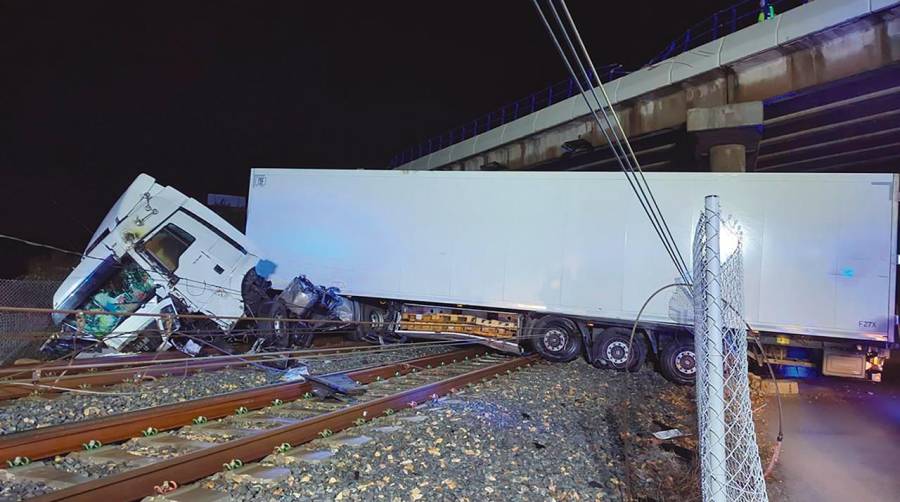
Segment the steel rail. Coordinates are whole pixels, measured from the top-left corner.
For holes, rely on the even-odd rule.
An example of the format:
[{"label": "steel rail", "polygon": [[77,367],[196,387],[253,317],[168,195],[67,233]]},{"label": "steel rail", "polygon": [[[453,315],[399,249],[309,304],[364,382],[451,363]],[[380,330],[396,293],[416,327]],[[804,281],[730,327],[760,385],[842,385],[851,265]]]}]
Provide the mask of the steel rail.
[{"label": "steel rail", "polygon": [[43,361],[31,362],[24,364],[16,364],[0,367],[0,378],[8,377],[12,375],[30,373],[37,371],[48,374],[65,371],[71,373],[88,371],[94,368],[99,368],[101,364],[107,367],[125,367],[155,362],[166,363],[190,357],[182,352],[172,351],[148,354],[141,354],[130,356],[104,356],[71,360]]},{"label": "steel rail", "polygon": [[378,417],[388,409],[399,409],[413,402],[422,402],[434,395],[444,395],[459,387],[529,364],[537,360],[536,356],[526,356],[511,359],[439,381],[335,411],[315,416],[297,423],[263,431],[258,434],[180,456],[157,463],[88,482],[50,493],[33,499],[38,502],[62,501],[135,500],[154,494],[154,487],[166,481],[173,481],[182,486],[220,471],[223,464],[237,458],[245,463],[256,461],[272,453],[274,448],[284,443],[295,445],[313,440],[325,429],[335,432],[354,426],[357,419],[364,416]]},{"label": "steel rail", "polygon": [[[242,366],[255,362],[264,362],[270,359],[249,359],[238,357],[233,357],[226,360],[210,361],[205,361],[201,359],[180,361],[167,364],[129,368],[122,368],[93,373],[79,373],[72,375],[64,375],[42,374],[36,378],[11,380],[6,381],[0,380],[0,401],[24,397],[35,391],[39,391],[43,393],[60,393],[67,389],[75,389],[85,386],[105,386],[143,379],[147,377],[157,377],[174,374],[183,375],[206,371],[213,371],[231,367]],[[65,369],[61,368],[59,373],[63,373]]]},{"label": "steel rail", "polygon": [[176,350],[163,352],[116,356],[104,356],[37,362],[0,367],[0,380],[13,376],[33,373],[38,371],[49,376],[64,372],[68,374],[99,370],[168,364],[186,359],[211,361],[238,358],[273,357],[284,356],[342,354],[363,351],[376,346],[371,343],[342,341],[341,343],[333,343],[322,345],[314,345],[305,349],[287,349],[269,352],[205,355],[201,352],[199,356],[192,357]]},{"label": "steel rail", "polygon": [[[173,374],[184,375],[206,371],[212,371],[258,363],[285,361],[282,353],[256,353],[192,358],[172,356],[155,360],[151,357],[137,356],[133,358],[117,357],[115,361],[106,361],[102,359],[92,364],[63,364],[19,366],[0,368],[0,401],[28,396],[35,390],[45,393],[57,393],[83,386],[99,386],[112,385],[147,377],[158,377]],[[306,356],[351,354],[369,346],[368,344],[342,347],[324,347],[320,350],[313,348],[300,352]],[[29,378],[10,379],[10,375],[28,375]]]},{"label": "steel rail", "polygon": [[[82,444],[95,440],[106,444],[130,439],[141,435],[142,431],[152,427],[160,431],[176,428],[190,424],[195,417],[202,416],[211,419],[232,415],[241,406],[254,410],[269,406],[274,399],[293,400],[312,390],[311,383],[288,382],[276,384],[204,398],[176,403],[88,420],[36,429],[0,436],[0,463],[21,456],[34,460],[46,458],[79,450]],[[474,347],[440,354],[402,361],[387,365],[358,369],[347,373],[347,377],[365,384],[380,378],[392,377],[397,373],[402,375],[430,365],[435,366],[464,358],[486,353],[487,349]]]}]

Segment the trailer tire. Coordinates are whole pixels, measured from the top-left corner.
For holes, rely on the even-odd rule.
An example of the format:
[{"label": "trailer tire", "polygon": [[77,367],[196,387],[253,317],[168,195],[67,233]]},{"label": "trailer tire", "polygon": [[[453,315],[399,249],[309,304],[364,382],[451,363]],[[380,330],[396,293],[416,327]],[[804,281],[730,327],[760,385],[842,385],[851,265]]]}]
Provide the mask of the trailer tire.
[{"label": "trailer tire", "polygon": [[620,371],[638,371],[643,364],[646,356],[646,348],[643,338],[637,333],[632,341],[631,336],[631,331],[623,328],[608,328],[600,334],[596,355],[596,359],[605,362],[604,366]]},{"label": "trailer tire", "polygon": [[380,343],[379,335],[386,330],[387,322],[386,318],[387,314],[384,310],[361,302],[355,302],[356,307],[357,319],[359,323],[351,336],[354,340],[372,343]]},{"label": "trailer tire", "polygon": [[280,348],[286,348],[295,345],[306,348],[311,345],[313,337],[313,333],[303,333],[296,322],[285,322],[280,320],[290,318],[289,310],[283,301],[276,299],[262,304],[262,316],[266,318],[271,318],[275,320],[262,320],[258,322],[258,326],[261,336],[269,340],[269,345],[273,345]]},{"label": "trailer tire", "polygon": [[578,357],[582,348],[581,332],[574,322],[566,318],[554,316],[548,316],[540,319],[532,325],[533,343],[534,349],[546,360],[557,362],[569,362]]},{"label": "trailer tire", "polygon": [[694,350],[693,344],[685,340],[675,339],[666,344],[663,348],[660,355],[660,370],[665,378],[675,383],[683,385],[690,385],[695,382],[697,365],[696,354]]}]

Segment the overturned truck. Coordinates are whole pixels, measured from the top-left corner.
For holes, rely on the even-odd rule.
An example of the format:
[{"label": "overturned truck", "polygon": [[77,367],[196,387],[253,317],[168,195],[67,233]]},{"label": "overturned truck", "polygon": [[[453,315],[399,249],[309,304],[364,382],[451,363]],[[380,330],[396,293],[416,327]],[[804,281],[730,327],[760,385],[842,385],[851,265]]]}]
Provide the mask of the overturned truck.
[{"label": "overturned truck", "polygon": [[58,356],[80,351],[114,353],[161,351],[173,348],[195,356],[205,347],[223,348],[237,341],[248,342],[253,350],[292,345],[309,346],[314,332],[346,330],[356,314],[353,303],[338,294],[337,290],[316,285],[303,276],[296,277],[280,294],[272,290],[266,276],[273,271],[272,264],[263,260],[245,236],[213,211],[173,188],[159,184],[151,176],[140,174],[112,207],[92,237],[80,262],[54,294],[53,322],[61,328],[57,335],[43,343],[42,353]]},{"label": "overturned truck", "polygon": [[[253,169],[250,179],[247,237],[203,205],[145,175],[139,176],[115,204],[92,238],[82,260],[53,298],[61,333],[44,345],[51,354],[78,350],[86,344],[116,353],[176,349],[196,356],[205,346],[218,347],[240,341],[254,351],[308,344],[316,333],[342,331],[375,343],[401,342],[408,338],[473,341],[511,352],[534,350],[550,361],[568,361],[581,356],[596,367],[635,371],[649,359],[670,380],[689,384],[697,370],[691,328],[692,307],[680,288],[656,297],[643,312],[633,340],[630,336],[643,303],[652,292],[674,280],[675,272],[619,173],[508,173]],[[745,316],[777,363],[819,366],[824,374],[878,380],[889,349],[896,346],[898,175],[648,173],[677,242],[688,250],[704,194],[720,194],[726,213],[741,223],[740,237],[724,225],[720,242],[726,256],[743,241]],[[319,282],[341,288],[318,286],[300,272]]]}]

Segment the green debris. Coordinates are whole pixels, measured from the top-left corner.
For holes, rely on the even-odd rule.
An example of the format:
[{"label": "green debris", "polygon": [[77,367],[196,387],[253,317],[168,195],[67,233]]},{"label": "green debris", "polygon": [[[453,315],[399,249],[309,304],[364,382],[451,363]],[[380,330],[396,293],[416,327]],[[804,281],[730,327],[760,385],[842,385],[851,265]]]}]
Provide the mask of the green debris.
[{"label": "green debris", "polygon": [[24,456],[17,456],[11,460],[7,460],[7,464],[10,468],[19,467],[27,465],[31,463],[31,461],[28,457]]},{"label": "green debris", "polygon": [[98,449],[102,447],[102,442],[101,442],[97,440],[91,440],[86,443],[82,444],[83,449],[88,451]]},{"label": "green debris", "polygon": [[239,468],[243,466],[243,462],[239,459],[232,459],[232,460],[228,462],[223,464],[223,468],[228,471],[231,471]]}]

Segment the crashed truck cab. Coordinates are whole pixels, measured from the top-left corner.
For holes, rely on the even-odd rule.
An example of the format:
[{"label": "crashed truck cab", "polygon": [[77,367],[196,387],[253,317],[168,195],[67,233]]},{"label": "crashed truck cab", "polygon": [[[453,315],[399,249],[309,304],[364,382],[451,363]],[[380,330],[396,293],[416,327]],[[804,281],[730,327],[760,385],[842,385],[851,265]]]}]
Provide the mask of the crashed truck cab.
[{"label": "crashed truck cab", "polygon": [[[163,350],[176,343],[166,335],[178,326],[164,326],[157,314],[195,313],[213,316],[202,327],[229,333],[238,318],[249,312],[244,298],[255,298],[245,290],[261,281],[254,270],[260,260],[246,237],[214,212],[171,187],[158,184],[153,177],[141,173],[110,210],[91,239],[80,262],[54,294],[53,306],[59,310],[103,311],[111,314],[54,314],[53,321],[62,328],[59,336],[44,345],[45,352],[65,353],[80,347],[80,343],[100,341],[115,352],[129,352]],[[183,340],[178,348],[189,353],[199,351],[200,346],[192,340]],[[148,314],[121,316],[112,314]]]}]

